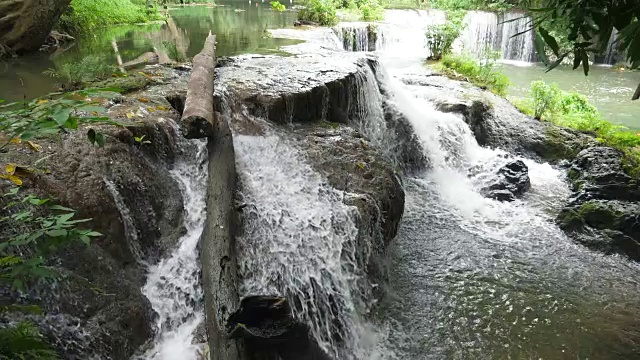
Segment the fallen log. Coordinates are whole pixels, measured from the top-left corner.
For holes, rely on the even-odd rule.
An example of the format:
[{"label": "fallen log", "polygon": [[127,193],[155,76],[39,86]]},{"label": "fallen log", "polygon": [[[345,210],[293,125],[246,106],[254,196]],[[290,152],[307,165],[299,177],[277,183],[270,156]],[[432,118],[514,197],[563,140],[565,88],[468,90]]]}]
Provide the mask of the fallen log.
[{"label": "fallen log", "polygon": [[156,53],[152,52],[146,52],[137,58],[133,60],[120,64],[119,65],[125,70],[129,70],[145,65],[154,65],[159,63],[159,57]]},{"label": "fallen log", "polygon": [[231,314],[239,305],[238,291],[237,260],[236,261],[234,230],[237,215],[234,205],[234,196],[236,189],[236,178],[235,157],[231,130],[225,118],[216,119],[211,136],[208,140],[209,165],[209,173],[206,204],[207,208],[207,216],[201,242],[200,256],[202,267],[202,279],[205,302],[206,324],[211,360],[237,360],[244,359],[242,344],[227,337],[226,325]]},{"label": "fallen log", "polygon": [[213,101],[214,81],[214,73],[216,64],[215,49],[216,36],[210,33],[204,44],[202,51],[193,58],[193,67],[188,86],[187,97],[185,102],[185,106],[181,121],[181,127],[183,134],[186,138],[199,138],[210,137],[213,135],[214,121],[214,105]]}]

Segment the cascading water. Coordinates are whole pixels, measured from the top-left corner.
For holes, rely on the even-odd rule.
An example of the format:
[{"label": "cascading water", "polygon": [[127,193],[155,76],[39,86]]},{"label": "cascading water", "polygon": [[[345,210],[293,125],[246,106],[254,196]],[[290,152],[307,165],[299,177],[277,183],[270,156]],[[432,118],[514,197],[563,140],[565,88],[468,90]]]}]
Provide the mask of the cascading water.
[{"label": "cascading water", "polygon": [[157,316],[155,326],[157,334],[153,347],[137,359],[142,360],[169,360],[178,359],[193,360],[200,359],[203,345],[194,343],[194,334],[197,327],[204,321],[204,312],[202,308],[203,296],[199,275],[200,267],[197,248],[203,229],[206,216],[206,206],[205,202],[207,173],[207,155],[206,142],[197,140],[192,142],[184,140],[180,144],[185,154],[171,171],[172,176],[177,180],[181,187],[184,200],[184,225],[187,232],[178,240],[177,247],[169,257],[150,267],[147,282],[142,291],[149,300]]},{"label": "cascading water", "polygon": [[333,29],[343,45],[343,49],[347,51],[374,51],[376,41],[375,37],[376,31],[373,25],[366,23],[341,23]]},{"label": "cascading water", "polygon": [[[529,168],[532,188],[525,197],[512,203],[483,198],[480,191],[495,174],[498,168],[516,157],[503,151],[483,148],[478,145],[468,126],[460,117],[436,111],[431,102],[421,95],[421,86],[406,85],[393,76],[404,77],[396,68],[394,60],[381,61],[392,76],[386,76],[385,93],[411,123],[420,139],[431,168],[423,174],[406,179],[406,198],[405,213],[392,255],[391,296],[384,312],[391,330],[387,345],[402,359],[485,358],[557,358],[563,356],[575,358],[627,358],[634,356],[637,320],[625,316],[626,308],[637,310],[640,306],[639,266],[621,258],[604,256],[572,243],[554,223],[554,216],[566,201],[569,191],[561,172],[546,164],[522,158]],[[415,72],[423,71],[420,64],[416,63]]]},{"label": "cascading water", "polygon": [[274,133],[263,136],[236,135],[234,139],[243,199],[246,204],[244,235],[238,239],[238,252],[240,275],[243,280],[241,291],[242,296],[260,294],[285,295],[293,306],[296,317],[309,325],[311,334],[325,352],[336,359],[378,359],[374,346],[380,342],[369,333],[357,314],[362,307],[356,284],[363,275],[356,264],[355,249],[358,232],[355,223],[357,209],[342,203],[346,194],[332,188],[306,161],[304,155],[285,139]]},{"label": "cascading water", "polygon": [[419,57],[424,59],[429,56],[426,44],[425,30],[430,25],[446,23],[446,15],[443,11],[437,10],[387,10],[385,13],[384,21],[377,26],[378,35],[376,43],[376,50],[381,50],[391,54],[402,54],[402,57]]},{"label": "cascading water", "polygon": [[534,62],[536,59],[536,52],[534,43],[535,39],[533,31],[527,31],[533,28],[533,19],[525,14],[516,12],[506,12],[501,20],[501,40],[500,47],[502,55],[502,59],[523,62]]},{"label": "cascading water", "polygon": [[496,47],[499,28],[497,15],[494,13],[478,11],[468,11],[463,21],[463,28],[460,35],[454,45],[457,51],[471,54],[480,57],[484,56],[488,51],[493,51]]}]

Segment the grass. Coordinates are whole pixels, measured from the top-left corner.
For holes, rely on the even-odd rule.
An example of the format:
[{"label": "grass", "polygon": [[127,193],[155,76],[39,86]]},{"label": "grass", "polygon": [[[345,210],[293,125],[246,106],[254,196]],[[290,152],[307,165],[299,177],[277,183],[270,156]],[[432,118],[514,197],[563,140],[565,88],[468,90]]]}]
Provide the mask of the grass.
[{"label": "grass", "polygon": [[105,27],[111,25],[144,23],[149,21],[163,19],[155,8],[150,8],[142,5],[136,4],[130,0],[74,0],[71,5],[69,11],[61,17],[60,23],[62,28],[73,33],[80,33],[88,31],[98,27]]},{"label": "grass", "polygon": [[439,70],[449,77],[458,78],[465,78],[470,82],[482,88],[487,89],[498,95],[505,96],[509,83],[507,76],[500,72],[496,64],[495,59],[490,58],[484,61],[480,61],[468,55],[461,55],[445,54],[437,67]]},{"label": "grass", "polygon": [[[531,98],[524,100],[514,101],[514,105],[523,113],[557,125],[593,135],[602,144],[619,150],[624,153],[623,164],[628,174],[640,179],[640,132],[633,131],[623,126],[613,124],[602,117],[595,106],[591,105],[583,95],[573,92],[566,92],[559,90],[556,84],[547,84],[541,81],[536,81],[531,84]],[[541,111],[539,104],[544,102],[545,106]]]}]

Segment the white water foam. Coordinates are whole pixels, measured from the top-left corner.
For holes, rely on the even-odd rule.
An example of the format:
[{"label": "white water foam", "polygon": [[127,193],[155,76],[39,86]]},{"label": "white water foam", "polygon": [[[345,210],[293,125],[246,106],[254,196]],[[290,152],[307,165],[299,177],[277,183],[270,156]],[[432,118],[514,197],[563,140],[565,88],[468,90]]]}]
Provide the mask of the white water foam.
[{"label": "white water foam", "polygon": [[287,141],[274,134],[261,137],[239,135],[234,138],[243,199],[246,204],[244,235],[238,239],[238,254],[240,275],[243,280],[240,295],[273,294],[286,296],[292,304],[296,317],[310,326],[311,334],[325,352],[337,359],[380,359],[375,347],[381,343],[360,319],[357,312],[360,300],[356,284],[363,274],[357,267],[355,256],[358,231],[355,224],[357,208],[343,204],[345,193],[335,190],[307,163],[303,154]]},{"label": "white water foam", "polygon": [[141,290],[148,299],[157,315],[155,325],[157,336],[154,346],[143,355],[139,360],[194,360],[201,359],[203,344],[193,344],[195,329],[204,321],[204,313],[202,308],[203,296],[199,274],[200,268],[197,247],[203,230],[206,214],[207,150],[205,141],[196,141],[185,145],[195,147],[195,153],[177,163],[171,173],[181,186],[184,203],[184,225],[187,233],[179,239],[176,249],[171,256],[150,267],[146,285]]}]

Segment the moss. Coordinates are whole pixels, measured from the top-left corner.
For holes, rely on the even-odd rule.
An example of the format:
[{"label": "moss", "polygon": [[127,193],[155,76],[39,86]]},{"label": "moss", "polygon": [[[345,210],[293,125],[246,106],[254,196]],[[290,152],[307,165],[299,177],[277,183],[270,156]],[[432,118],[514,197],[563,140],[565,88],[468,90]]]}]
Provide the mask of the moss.
[{"label": "moss", "polygon": [[544,148],[539,155],[548,160],[556,160],[571,159],[575,158],[582,149],[579,147],[573,146],[565,141],[566,138],[560,133],[561,129],[550,126],[546,130],[546,139]]},{"label": "moss", "polygon": [[124,77],[116,77],[109,79],[101,81],[86,83],[84,87],[91,88],[115,88],[121,90],[121,92],[126,93],[145,88],[149,85],[155,81],[150,76],[137,73]]},{"label": "moss", "polygon": [[566,209],[559,215],[558,219],[562,228],[566,230],[577,231],[587,226],[597,229],[619,229],[621,222],[621,218],[622,214],[606,203],[599,201],[588,201],[573,209]]},{"label": "moss", "polygon": [[636,148],[632,149],[628,149],[624,150],[624,154],[621,160],[623,169],[628,175],[636,179],[640,179],[640,149]]},{"label": "moss", "polygon": [[338,123],[323,120],[319,122],[318,125],[319,126],[323,128],[332,129],[338,129],[340,126],[340,124]]}]

